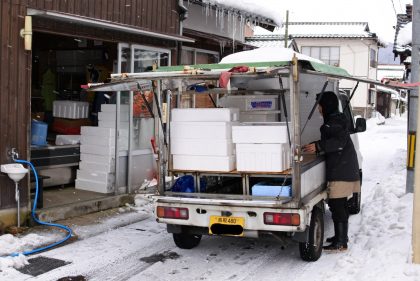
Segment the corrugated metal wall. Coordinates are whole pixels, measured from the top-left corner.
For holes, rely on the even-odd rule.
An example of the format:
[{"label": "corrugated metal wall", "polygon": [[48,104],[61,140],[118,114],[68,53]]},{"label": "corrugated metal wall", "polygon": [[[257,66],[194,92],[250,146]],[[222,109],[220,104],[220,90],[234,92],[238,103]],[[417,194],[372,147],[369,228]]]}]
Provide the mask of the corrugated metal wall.
[{"label": "corrugated metal wall", "polygon": [[[24,51],[24,46],[22,38],[19,35],[20,28],[24,26],[24,17],[26,13],[26,8],[18,3],[21,1],[2,0],[0,6],[0,56],[1,60],[0,77],[0,164],[8,163],[11,161],[7,154],[8,150],[13,147],[17,148],[20,153],[21,158],[26,159],[28,148],[28,128],[30,120],[30,95],[31,71],[30,66],[31,56],[30,52]],[[0,209],[12,207],[16,205],[15,201],[14,184],[5,174],[1,173],[0,178]],[[27,202],[27,181],[21,181],[21,196],[22,206],[25,206]]]},{"label": "corrugated metal wall", "polygon": [[[1,60],[0,77],[0,164],[12,162],[6,153],[13,147],[17,148],[22,159],[27,159],[29,152],[29,144],[31,73],[31,52],[24,50],[23,40],[19,35],[19,31],[24,25],[24,18],[26,14],[27,8],[46,10],[83,16],[132,26],[146,30],[174,35],[179,35],[179,13],[177,0],[0,0],[0,56]],[[149,38],[101,29],[87,28],[81,28],[77,25],[54,22],[50,20],[34,18],[34,29],[60,34],[82,35],[92,38],[110,39],[110,41],[139,42],[151,45],[175,48],[175,42]],[[14,183],[4,174],[0,173],[0,210],[15,207]],[[28,179],[21,181],[21,206],[27,205],[28,197]]]}]

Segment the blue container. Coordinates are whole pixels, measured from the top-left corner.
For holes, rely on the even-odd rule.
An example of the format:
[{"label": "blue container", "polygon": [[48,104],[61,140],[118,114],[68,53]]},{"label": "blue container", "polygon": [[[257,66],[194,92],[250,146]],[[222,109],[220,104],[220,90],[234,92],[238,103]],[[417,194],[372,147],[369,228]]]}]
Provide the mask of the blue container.
[{"label": "blue container", "polygon": [[255,196],[273,196],[278,197],[276,196],[283,197],[291,197],[292,195],[292,189],[291,185],[273,185],[273,183],[261,182],[252,186],[252,195]]},{"label": "blue container", "polygon": [[40,121],[34,120],[32,120],[31,125],[31,144],[34,145],[42,146],[47,145],[46,139],[47,137],[48,128],[48,124]]}]

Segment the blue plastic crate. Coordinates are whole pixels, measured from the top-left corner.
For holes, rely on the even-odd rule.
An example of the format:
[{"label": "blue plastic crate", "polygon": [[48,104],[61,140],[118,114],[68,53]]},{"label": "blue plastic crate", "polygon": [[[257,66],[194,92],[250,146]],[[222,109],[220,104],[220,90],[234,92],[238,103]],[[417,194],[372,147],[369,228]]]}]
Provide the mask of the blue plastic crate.
[{"label": "blue plastic crate", "polygon": [[252,195],[255,196],[270,196],[291,197],[292,195],[292,189],[291,185],[275,185],[265,182],[261,182],[252,186],[251,191],[252,189]]}]

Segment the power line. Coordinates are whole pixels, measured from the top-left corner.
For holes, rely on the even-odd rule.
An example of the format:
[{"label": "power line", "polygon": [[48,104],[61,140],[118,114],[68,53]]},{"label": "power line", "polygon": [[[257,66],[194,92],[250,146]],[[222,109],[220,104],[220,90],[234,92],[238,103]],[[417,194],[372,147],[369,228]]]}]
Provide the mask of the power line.
[{"label": "power line", "polygon": [[394,1],[392,0],[391,1],[394,11],[394,12],[397,17],[397,13],[395,8]]}]

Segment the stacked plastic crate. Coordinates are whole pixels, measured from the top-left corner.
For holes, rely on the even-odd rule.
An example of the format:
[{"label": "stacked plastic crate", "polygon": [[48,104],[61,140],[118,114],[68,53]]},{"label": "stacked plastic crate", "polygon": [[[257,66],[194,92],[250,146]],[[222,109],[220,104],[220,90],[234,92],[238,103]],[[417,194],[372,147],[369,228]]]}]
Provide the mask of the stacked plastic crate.
[{"label": "stacked plastic crate", "polygon": [[239,116],[239,110],[235,108],[200,108],[192,109],[173,109],[171,112],[171,124],[170,128],[171,144],[171,151],[174,169],[179,170],[210,171],[231,171],[235,169],[235,157],[234,146],[232,142],[232,125],[237,123]]},{"label": "stacked plastic crate", "polygon": [[[116,104],[103,104],[101,110],[98,114],[99,127],[95,127],[85,126],[81,127],[81,145],[80,149],[81,155],[81,161],[77,172],[76,189],[80,189],[85,190],[102,193],[110,193],[114,192],[115,180],[115,144]],[[119,137],[120,153],[125,153],[128,148],[128,135],[129,107],[121,104],[120,113],[120,124]]]}]

